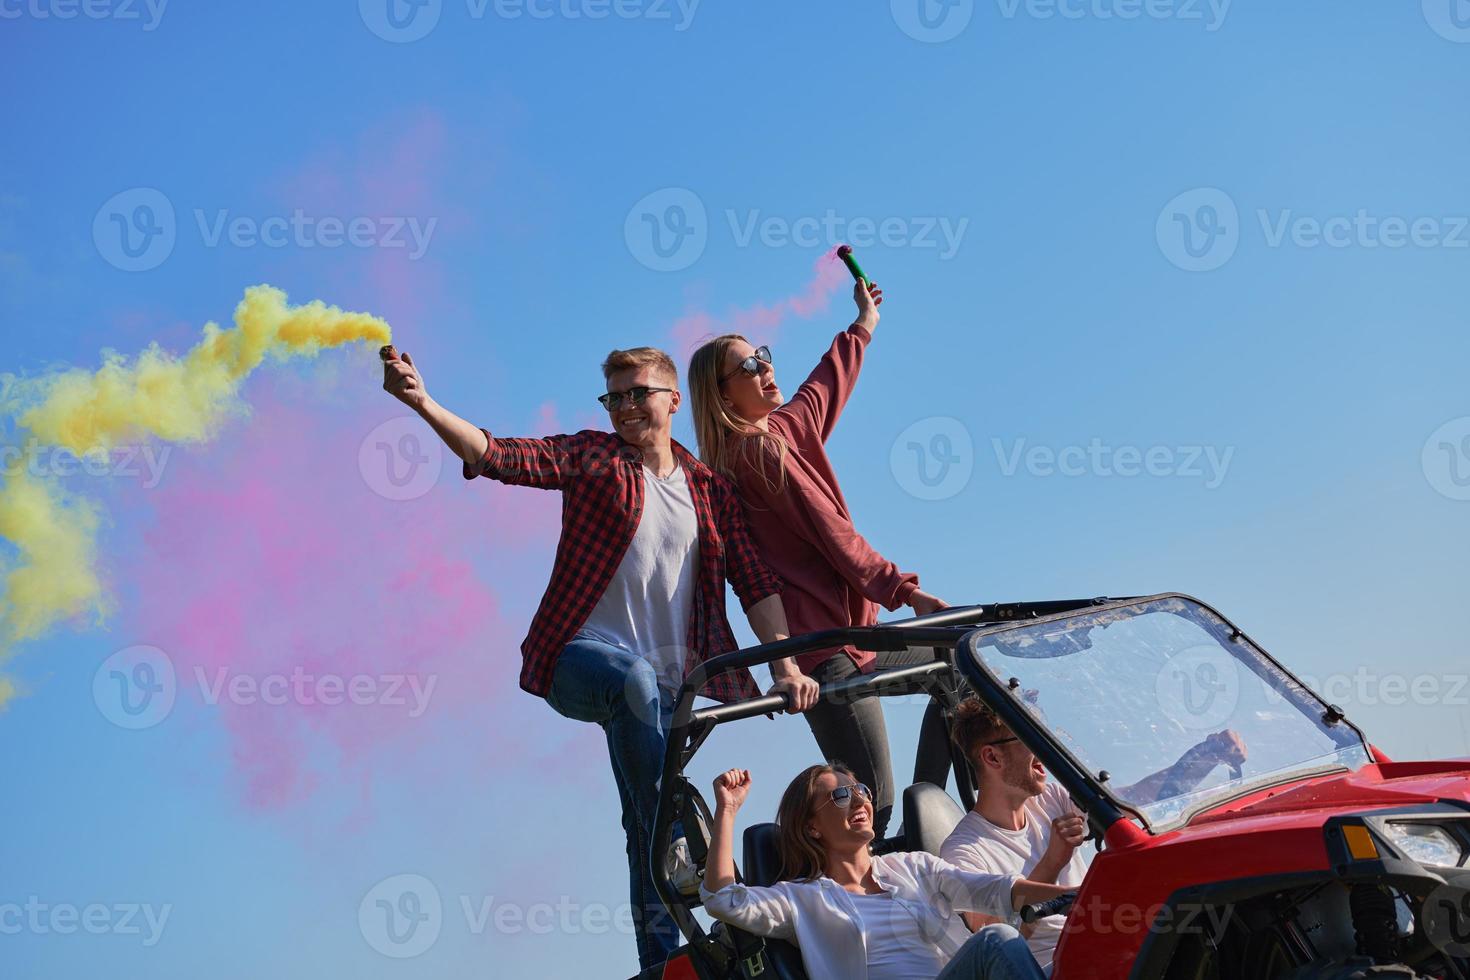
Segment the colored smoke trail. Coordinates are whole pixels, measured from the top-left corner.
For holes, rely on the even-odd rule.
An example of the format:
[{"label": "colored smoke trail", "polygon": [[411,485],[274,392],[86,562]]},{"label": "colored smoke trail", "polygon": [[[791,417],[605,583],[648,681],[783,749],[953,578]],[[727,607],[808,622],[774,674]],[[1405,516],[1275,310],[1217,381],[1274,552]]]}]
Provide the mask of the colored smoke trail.
[{"label": "colored smoke trail", "polygon": [[832,296],[850,277],[833,248],[815,261],[811,277],[800,292],[768,303],[733,309],[718,317],[704,311],[693,311],[685,314],[671,327],[672,351],[678,363],[685,364],[695,348],[703,341],[724,333],[740,333],[752,338],[754,343],[774,343],[779,329],[789,317],[810,318],[827,310]]},{"label": "colored smoke trail", "polygon": [[[369,314],[346,312],[318,301],[291,307],[283,291],[263,284],[248,288],[235,310],[232,329],[206,322],[201,340],[181,358],[152,343],[134,358],[105,350],[101,367],[94,371],[76,368],[34,377],[0,376],[0,412],[14,421],[18,445],[4,447],[5,470],[0,488],[0,535],[16,552],[0,566],[0,665],[12,657],[18,644],[39,638],[60,621],[89,613],[101,620],[110,607],[97,572],[97,533],[104,514],[95,503],[68,491],[33,467],[37,453],[63,448],[81,457],[103,455],[129,440],[155,439],[168,443],[197,443],[209,440],[227,417],[249,412],[237,396],[243,381],[265,361],[316,356],[320,351],[356,342],[387,343],[392,337],[387,323]],[[13,682],[0,676],[0,709],[16,694]]]}]

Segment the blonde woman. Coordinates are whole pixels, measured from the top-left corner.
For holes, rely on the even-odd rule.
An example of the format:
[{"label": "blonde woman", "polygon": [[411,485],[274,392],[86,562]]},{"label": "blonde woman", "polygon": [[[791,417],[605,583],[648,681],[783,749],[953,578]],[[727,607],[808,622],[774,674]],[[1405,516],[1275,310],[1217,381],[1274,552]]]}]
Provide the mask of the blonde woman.
[{"label": "blonde woman", "polygon": [[[858,316],[834,341],[815,369],[788,402],[776,382],[769,347],[753,347],[743,336],[728,334],[707,342],[694,353],[688,370],[693,419],[701,460],[736,483],[750,532],[763,561],[783,581],[783,601],[792,634],[876,623],[879,605],[891,611],[907,604],[920,614],[942,609],[946,604],[919,588],[917,575],[904,572],[874,549],[856,529],[824,446],[854,388],[867,346],[878,323],[881,290],[860,280],[853,289]],[[866,698],[852,704],[821,701],[804,715],[825,757],[851,765],[859,780],[875,789],[875,832],[882,838],[892,813],[894,791],[885,724],[877,698]],[[930,654],[904,651],[874,654],[847,646],[809,653],[796,659],[796,667],[820,683],[829,683],[860,672],[921,662]]]}]

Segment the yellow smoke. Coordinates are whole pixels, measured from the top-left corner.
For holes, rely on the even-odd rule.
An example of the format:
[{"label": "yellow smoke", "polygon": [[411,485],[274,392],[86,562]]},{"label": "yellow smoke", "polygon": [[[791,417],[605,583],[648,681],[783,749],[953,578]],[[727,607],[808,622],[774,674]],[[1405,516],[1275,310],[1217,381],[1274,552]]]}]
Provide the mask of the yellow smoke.
[{"label": "yellow smoke", "polygon": [[[77,368],[33,378],[0,376],[0,406],[24,434],[21,447],[8,447],[0,495],[0,536],[14,548],[15,558],[0,565],[0,664],[11,658],[18,643],[38,638],[59,621],[89,613],[100,619],[109,609],[96,569],[96,541],[102,515],[92,502],[63,490],[55,480],[35,473],[32,463],[38,448],[64,447],[77,455],[108,452],[121,443],[150,437],[169,442],[202,442],[210,439],[227,416],[244,410],[237,394],[244,380],[268,357],[278,360],[315,355],[322,350],[356,342],[389,343],[389,326],[374,315],[342,311],[317,301],[292,308],[281,290],[264,285],[249,287],[234,313],[234,327],[224,330],[212,321],[204,326],[202,339],[181,358],[152,343],[133,359],[105,350],[101,367],[93,372]],[[0,675],[0,709],[15,694],[13,682]]]}]

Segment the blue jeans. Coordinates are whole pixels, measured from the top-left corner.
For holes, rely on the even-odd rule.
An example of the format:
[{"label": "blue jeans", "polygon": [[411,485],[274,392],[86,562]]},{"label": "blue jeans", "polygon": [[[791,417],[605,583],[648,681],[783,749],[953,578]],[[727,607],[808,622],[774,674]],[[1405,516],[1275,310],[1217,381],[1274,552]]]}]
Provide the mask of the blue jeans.
[{"label": "blue jeans", "polygon": [[1045,980],[1046,976],[1025,941],[1014,927],[1002,924],[993,924],[984,927],[969,938],[965,944],[938,975],[937,980]]},{"label": "blue jeans", "polygon": [[680,933],[653,886],[651,845],[673,693],[660,688],[654,669],[646,660],[620,647],[578,635],[561,652],[546,700],[557,713],[574,720],[597,723],[603,728],[622,809],[622,824],[626,834],[630,881],[630,897],[641,969],[661,964],[680,941]]}]

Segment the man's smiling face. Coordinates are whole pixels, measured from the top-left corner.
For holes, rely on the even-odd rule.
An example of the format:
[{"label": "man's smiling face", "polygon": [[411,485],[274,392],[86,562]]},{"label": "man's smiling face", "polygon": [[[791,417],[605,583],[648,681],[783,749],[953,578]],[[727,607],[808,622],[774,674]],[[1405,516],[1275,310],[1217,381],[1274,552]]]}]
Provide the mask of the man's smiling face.
[{"label": "man's smiling face", "polygon": [[[615,432],[631,445],[647,449],[671,440],[672,416],[678,409],[682,393],[674,390],[666,392],[650,392],[641,404],[634,404],[626,397],[609,415]],[[615,371],[607,378],[606,391],[622,393],[637,387],[656,388],[676,388],[677,381],[652,365]]]}]

